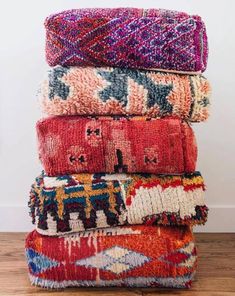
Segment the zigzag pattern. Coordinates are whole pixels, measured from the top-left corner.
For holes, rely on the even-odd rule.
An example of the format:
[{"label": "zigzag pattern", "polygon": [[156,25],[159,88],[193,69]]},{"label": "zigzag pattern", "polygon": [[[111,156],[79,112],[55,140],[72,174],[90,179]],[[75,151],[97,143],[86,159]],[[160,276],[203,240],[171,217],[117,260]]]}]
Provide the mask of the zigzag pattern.
[{"label": "zigzag pattern", "polygon": [[132,69],[104,67],[66,67],[58,66],[49,70],[47,79],[41,84],[39,97],[44,112],[50,115],[124,115],[146,115],[152,117],[163,117],[169,115],[176,116],[191,121],[203,121],[207,119],[209,112],[210,84],[202,75],[189,75],[175,74],[157,71],[140,70]]},{"label": "zigzag pattern", "polygon": [[157,17],[150,17],[146,16],[126,18],[127,17],[109,17],[107,12],[104,10],[104,16],[79,16],[81,10],[73,10],[49,17],[45,24],[47,33],[46,50],[47,62],[52,66],[58,65],[97,66],[101,66],[105,65],[118,67],[141,68],[155,68],[169,70],[196,72],[205,70],[207,57],[207,40],[204,25],[199,17],[189,16],[185,14],[173,14],[166,17],[164,13],[159,12]]}]

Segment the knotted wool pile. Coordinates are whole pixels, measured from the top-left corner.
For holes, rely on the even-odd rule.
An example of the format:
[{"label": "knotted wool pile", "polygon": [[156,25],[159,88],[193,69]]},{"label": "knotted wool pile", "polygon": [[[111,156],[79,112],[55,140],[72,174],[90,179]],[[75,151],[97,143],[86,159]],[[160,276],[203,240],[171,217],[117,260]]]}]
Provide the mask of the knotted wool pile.
[{"label": "knotted wool pile", "polygon": [[39,96],[42,109],[49,117],[37,122],[38,152],[44,170],[31,187],[29,203],[30,215],[37,229],[28,234],[25,246],[30,280],[32,284],[48,288],[83,287],[143,287],[190,288],[197,266],[197,257],[192,226],[206,223],[208,211],[204,196],[205,186],[201,174],[196,171],[197,147],[193,131],[189,122],[200,122],[208,119],[210,100],[210,84],[201,74],[207,67],[208,46],[205,26],[200,17],[181,12],[156,9],[122,8],[107,9],[74,9],[49,16],[45,21],[46,35],[46,59],[51,68],[40,87]]},{"label": "knotted wool pile", "polygon": [[50,237],[44,236],[34,231],[29,234],[26,240],[26,254],[29,267],[30,279],[33,284],[48,288],[58,288],[88,286],[92,287],[109,286],[152,287],[163,287],[186,288],[190,287],[193,276],[195,272],[197,261],[197,257],[196,250],[192,233],[188,227],[131,226],[125,227],[121,228],[117,227],[77,233],[72,235],[68,235],[57,237]]},{"label": "knotted wool pile", "polygon": [[205,204],[204,194],[205,186],[199,171],[191,174],[186,174],[178,176],[165,176],[145,174],[118,174],[114,175],[102,174],[82,174],[68,175],[56,177],[48,177],[43,174],[37,178],[32,187],[29,204],[31,216],[38,232],[47,235],[57,235],[65,233],[82,231],[93,228],[103,228],[112,226],[131,224],[131,225],[140,224],[153,225],[157,224],[170,225],[178,225],[185,224],[192,225],[206,223],[208,209]]},{"label": "knotted wool pile", "polygon": [[49,16],[45,21],[46,35],[46,57],[50,66],[60,65],[67,66],[111,66],[123,68],[136,68],[159,69],[163,70],[196,73],[205,71],[207,63],[208,49],[206,32],[204,24],[199,16],[191,16],[182,12],[154,9],[119,8],[113,9],[101,9],[74,9]]},{"label": "knotted wool pile", "polygon": [[125,118],[101,117],[94,118],[74,116],[60,116],[43,119],[37,123],[37,130],[39,145],[39,155],[47,175],[52,176],[77,173],[101,173],[99,172],[111,173],[115,172],[122,173],[140,173],[171,174],[189,172],[195,171],[197,155],[197,148],[195,138],[192,129],[187,123],[175,118],[155,119],[150,119],[142,117]]},{"label": "knotted wool pile", "polygon": [[49,70],[47,77],[41,86],[39,93],[39,97],[43,111],[50,115],[145,115],[149,117],[160,117],[172,115],[194,122],[204,121],[208,118],[209,112],[210,84],[202,75],[186,75],[134,69],[117,68],[71,67],[64,67],[58,66]]}]

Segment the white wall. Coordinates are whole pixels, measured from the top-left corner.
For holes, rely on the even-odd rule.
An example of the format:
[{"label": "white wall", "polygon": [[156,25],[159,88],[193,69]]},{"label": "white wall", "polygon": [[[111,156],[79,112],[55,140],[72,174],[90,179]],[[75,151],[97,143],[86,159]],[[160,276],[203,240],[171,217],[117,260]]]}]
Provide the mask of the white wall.
[{"label": "white wall", "polygon": [[205,74],[211,82],[213,89],[211,116],[207,124],[195,124],[194,126],[199,146],[199,156],[198,169],[202,172],[207,184],[207,202],[211,209],[207,226],[199,231],[235,231],[235,176],[234,172],[235,164],[234,158],[235,146],[235,97],[233,87],[235,87],[235,36],[234,32],[235,24],[234,12],[235,8],[235,1],[185,0],[123,0],[83,1],[61,0],[39,1],[24,0],[18,1],[1,1],[1,10],[0,27],[1,33],[0,46],[0,166],[1,193],[0,198],[0,231],[26,231],[32,228],[27,212],[28,191],[35,176],[40,172],[41,168],[37,159],[35,130],[34,126],[36,121],[41,115],[36,100],[36,90],[47,68],[44,56],[44,31],[43,22],[45,17],[50,14],[61,10],[82,7],[116,7],[120,6],[153,7],[181,10],[190,13],[201,15],[206,23],[208,32],[210,49],[208,69]]}]

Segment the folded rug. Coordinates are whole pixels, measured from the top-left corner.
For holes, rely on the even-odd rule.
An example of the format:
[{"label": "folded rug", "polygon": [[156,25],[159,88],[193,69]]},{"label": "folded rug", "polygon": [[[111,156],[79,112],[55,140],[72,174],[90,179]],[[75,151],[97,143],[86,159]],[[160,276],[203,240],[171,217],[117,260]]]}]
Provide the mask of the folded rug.
[{"label": "folded rug", "polygon": [[50,115],[146,115],[152,117],[161,117],[167,115],[175,115],[183,119],[196,122],[206,120],[209,114],[208,108],[209,106],[210,86],[207,80],[201,75],[187,75],[141,70],[118,68],[70,67],[64,67],[58,66],[49,70],[47,78],[42,84],[39,95],[43,111]]},{"label": "folded rug", "polygon": [[194,172],[197,155],[197,149],[194,135],[192,129],[186,122],[182,122],[178,119],[169,118],[159,119],[151,119],[143,117],[124,118],[106,117],[91,118],[87,117],[71,116],[59,116],[43,119],[37,123],[37,130],[39,146],[39,155],[47,175],[52,176],[84,172],[91,173],[98,173],[102,172],[111,173],[115,172],[124,173],[138,173],[171,174],[189,172]]},{"label": "folded rug", "polygon": [[109,66],[129,68],[151,68],[184,72],[201,72],[205,70],[207,63],[208,50],[206,30],[204,24],[199,16],[191,16],[185,13],[180,12],[157,9],[118,8],[114,9],[77,9],[66,11],[49,16],[45,21],[46,35],[46,57],[50,66],[60,65],[71,66]]},{"label": "folded rug", "polygon": [[34,231],[29,234],[26,240],[26,253],[29,269],[30,280],[32,284],[48,288],[59,288],[81,286],[103,286],[160,287],[187,288],[191,286],[191,282],[194,275],[197,263],[197,256],[192,233],[189,227],[143,226],[129,226],[127,227],[117,227],[84,232],[58,237],[52,237],[44,236]]},{"label": "folded rug", "polygon": [[58,235],[64,233],[81,231],[93,228],[103,228],[112,226],[130,224],[143,224],[152,225],[156,224],[173,225],[189,224],[190,225],[206,223],[207,214],[208,210],[205,204],[204,193],[205,188],[203,180],[199,172],[179,176],[165,176],[145,174],[146,175],[134,174],[116,174],[112,175],[104,174],[86,174],[68,175],[57,177],[48,177],[43,174],[37,178],[31,189],[29,205],[33,223],[36,223],[36,228],[41,234],[52,235]]}]

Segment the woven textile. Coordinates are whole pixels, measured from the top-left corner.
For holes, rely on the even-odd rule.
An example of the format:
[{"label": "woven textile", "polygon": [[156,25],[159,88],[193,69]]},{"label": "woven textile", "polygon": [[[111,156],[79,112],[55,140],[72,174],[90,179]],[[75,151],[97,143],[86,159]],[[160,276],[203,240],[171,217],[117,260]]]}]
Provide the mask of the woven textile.
[{"label": "woven textile", "polygon": [[199,16],[191,16],[185,13],[172,11],[152,9],[119,8],[117,9],[76,9],[55,14],[48,17],[45,22],[46,32],[46,57],[50,66],[60,65],[71,66],[109,66],[129,68],[152,68],[166,70],[171,70],[185,72],[201,72],[205,70],[207,62],[208,50],[206,33],[204,24]]},{"label": "woven textile", "polygon": [[187,224],[192,225],[205,223],[208,209],[205,205],[204,192],[205,188],[203,180],[199,172],[180,176],[169,176],[126,174],[107,175],[95,174],[96,175],[85,174],[69,175],[57,177],[48,177],[43,174],[37,178],[31,189],[29,205],[33,223],[36,223],[37,230],[42,234],[51,235],[57,235],[63,233],[82,231],[93,228],[100,228],[128,224],[133,225],[138,224],[155,225],[153,224],[174,225]]},{"label": "woven textile", "polygon": [[58,66],[49,70],[47,78],[42,84],[39,96],[41,103],[44,112],[50,115],[136,115],[145,115],[153,117],[159,117],[167,115],[175,115],[180,118],[195,122],[206,120],[209,114],[209,108],[210,86],[207,80],[201,75],[183,75],[152,71],[119,68],[67,67]]},{"label": "woven textile", "polygon": [[39,155],[47,175],[52,176],[84,172],[91,173],[98,173],[102,172],[111,173],[115,172],[122,173],[139,173],[169,174],[189,172],[195,171],[195,167],[197,155],[197,148],[193,132],[188,124],[177,119],[170,118],[158,119],[149,119],[144,117],[122,118],[103,117],[95,118],[72,116],[60,116],[43,119],[37,123],[37,130],[39,146]]},{"label": "woven textile", "polygon": [[62,288],[70,286],[116,286],[149,287],[155,286],[160,287],[168,287],[181,288],[190,287],[193,276],[195,272],[197,259],[196,251],[192,234],[189,228],[185,227],[179,227],[135,226],[131,227],[99,229],[101,230],[89,231],[72,235],[66,235],[62,237],[50,237],[41,235],[35,231],[31,232],[26,239],[26,253],[29,269],[30,280],[33,284],[49,288]]}]

